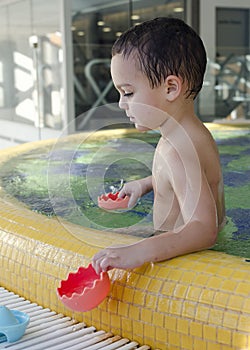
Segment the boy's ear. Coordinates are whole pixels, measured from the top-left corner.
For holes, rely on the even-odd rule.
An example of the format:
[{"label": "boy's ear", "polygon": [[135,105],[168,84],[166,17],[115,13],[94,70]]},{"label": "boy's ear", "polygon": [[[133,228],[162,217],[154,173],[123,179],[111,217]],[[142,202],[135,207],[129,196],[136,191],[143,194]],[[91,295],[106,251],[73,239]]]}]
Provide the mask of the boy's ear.
[{"label": "boy's ear", "polygon": [[180,78],[174,75],[169,75],[165,80],[165,85],[166,97],[169,102],[172,102],[180,95],[182,87],[182,82]]}]

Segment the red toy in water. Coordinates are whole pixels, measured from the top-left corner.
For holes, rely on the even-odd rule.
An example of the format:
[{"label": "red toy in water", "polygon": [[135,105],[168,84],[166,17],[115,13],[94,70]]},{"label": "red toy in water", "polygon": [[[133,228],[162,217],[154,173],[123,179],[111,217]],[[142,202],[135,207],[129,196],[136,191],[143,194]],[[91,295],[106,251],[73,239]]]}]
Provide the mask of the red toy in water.
[{"label": "red toy in water", "polygon": [[117,193],[112,193],[104,194],[98,197],[98,205],[99,207],[107,210],[126,209],[128,208],[129,196],[125,196],[124,198],[118,198],[119,192],[115,192]]},{"label": "red toy in water", "polygon": [[110,288],[110,282],[109,277],[107,272],[101,272],[100,275],[97,274],[91,264],[86,268],[80,266],[76,273],[69,273],[67,280],[62,280],[60,286],[57,290],[58,295],[61,301],[69,308],[75,311],[83,312],[88,311],[94,308],[100,304],[105,298],[109,292]]}]

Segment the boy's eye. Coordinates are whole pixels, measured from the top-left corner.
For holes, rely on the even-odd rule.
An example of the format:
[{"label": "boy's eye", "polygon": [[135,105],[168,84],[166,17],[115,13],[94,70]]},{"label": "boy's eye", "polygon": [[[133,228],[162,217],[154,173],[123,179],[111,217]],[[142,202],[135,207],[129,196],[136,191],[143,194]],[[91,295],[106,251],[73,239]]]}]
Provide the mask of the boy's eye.
[{"label": "boy's eye", "polygon": [[133,93],[131,92],[127,93],[124,93],[124,97],[128,97],[133,95]]}]

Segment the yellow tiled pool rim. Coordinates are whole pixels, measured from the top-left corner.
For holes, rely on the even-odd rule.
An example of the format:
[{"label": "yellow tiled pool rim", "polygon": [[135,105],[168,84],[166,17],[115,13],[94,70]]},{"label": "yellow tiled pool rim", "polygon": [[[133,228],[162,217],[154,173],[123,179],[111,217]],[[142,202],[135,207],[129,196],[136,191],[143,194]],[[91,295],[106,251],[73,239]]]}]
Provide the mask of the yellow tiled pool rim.
[{"label": "yellow tiled pool rim", "polygon": [[[105,238],[103,233],[71,224],[62,225],[62,221],[54,218],[48,218],[29,210],[25,205],[6,195],[1,188],[0,200],[0,285],[32,301],[96,327],[148,345],[153,349],[186,350],[245,350],[250,349],[250,263],[241,258],[209,250],[176,258],[171,260],[155,264],[146,264],[140,268],[130,271],[115,270],[109,271],[112,286],[108,297],[94,310],[84,313],[77,313],[66,309],[57,297],[56,290],[61,279],[65,279],[70,271],[76,271],[79,266],[85,266],[90,262],[93,255],[101,248],[116,243],[131,243],[136,241],[136,237],[105,232]],[[53,145],[53,140],[27,144],[1,151],[0,156],[0,163],[19,154],[43,145]],[[70,232],[77,232],[81,237],[80,241]]]}]

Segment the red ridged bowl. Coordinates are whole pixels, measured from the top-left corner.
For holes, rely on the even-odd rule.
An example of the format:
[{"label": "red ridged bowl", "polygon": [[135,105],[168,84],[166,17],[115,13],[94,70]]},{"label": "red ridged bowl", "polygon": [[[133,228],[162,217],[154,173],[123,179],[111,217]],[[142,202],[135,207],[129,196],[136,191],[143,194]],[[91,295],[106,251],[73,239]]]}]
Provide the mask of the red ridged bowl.
[{"label": "red ridged bowl", "polygon": [[80,266],[76,273],[69,273],[67,280],[62,280],[59,288],[57,288],[57,293],[59,298],[65,306],[75,311],[84,312],[88,311],[98,306],[105,298],[108,294],[110,290],[110,282],[109,277],[107,272],[101,272],[100,275],[97,274],[91,264],[86,268]]},{"label": "red ridged bowl", "polygon": [[110,193],[106,194],[102,194],[102,195],[98,197],[98,206],[103,209],[108,210],[126,209],[128,208],[129,196],[125,196],[124,198],[118,198],[119,192],[114,193],[116,194]]}]

